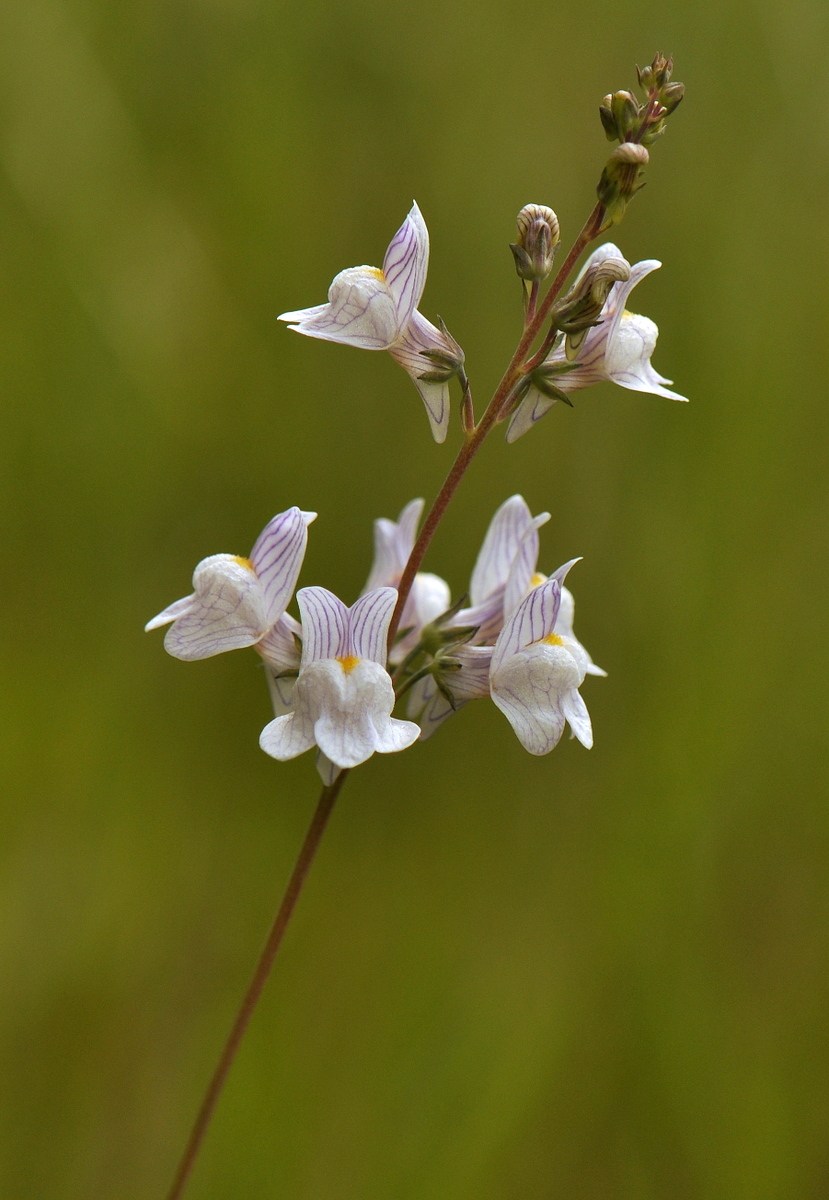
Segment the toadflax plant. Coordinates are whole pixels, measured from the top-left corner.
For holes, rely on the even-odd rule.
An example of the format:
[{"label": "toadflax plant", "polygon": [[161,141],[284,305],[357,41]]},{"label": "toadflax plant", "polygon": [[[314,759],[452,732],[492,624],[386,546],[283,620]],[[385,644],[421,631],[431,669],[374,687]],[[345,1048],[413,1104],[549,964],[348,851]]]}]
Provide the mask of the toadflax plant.
[{"label": "toadflax plant", "polygon": [[618,223],[639,187],[651,147],[684,94],[682,85],[671,81],[672,61],[659,55],[638,76],[643,100],[625,90],[606,96],[599,109],[606,136],[615,146],[600,176],[596,204],[548,287],[560,244],[559,220],[547,205],[529,204],[518,215],[516,241],[511,248],[524,295],[524,328],[518,346],[480,419],[476,415],[462,350],[441,321],[436,327],[419,312],[430,257],[428,229],[416,203],[386,249],[382,267],[356,266],[335,275],[326,303],[282,314],[281,319],[306,336],[390,353],[409,375],[421,396],[435,441],[445,441],[451,421],[450,384],[457,380],[462,441],[454,464],[421,525],[424,500],[410,500],[396,520],[378,519],[374,529],[374,559],[362,595],[350,606],[322,586],[303,587],[296,595],[301,620],[288,614],[315,514],[291,507],[271,519],[247,558],[217,553],[196,566],[192,594],[169,605],[145,627],[168,626],[164,648],[185,662],[251,646],[264,661],[275,715],[259,736],[263,751],[280,762],[312,751],[323,786],[317,807],[259,962],[211,1079],[167,1198],[178,1200],[186,1187],[225,1079],[264,986],[323,832],[348,773],[376,754],[400,753],[430,735],[468,701],[489,698],[503,714],[523,747],[536,756],[552,752],[566,728],[588,749],[594,737],[581,689],[588,675],[604,675],[573,633],[574,598],[565,582],[576,559],[547,575],[538,572],[539,530],[550,514],[533,516],[521,495],[508,498],[492,517],[465,596],[453,603],[448,583],[420,568],[447,506],[483,442],[496,426],[504,423],[509,443],[524,435],[559,401],[572,406],[572,394],[600,380],[682,401],[650,364],[659,331],[651,319],[626,310],[631,290],[661,263],[649,259],[632,266],[609,240],[595,247],[570,287],[566,287],[585,249]]}]

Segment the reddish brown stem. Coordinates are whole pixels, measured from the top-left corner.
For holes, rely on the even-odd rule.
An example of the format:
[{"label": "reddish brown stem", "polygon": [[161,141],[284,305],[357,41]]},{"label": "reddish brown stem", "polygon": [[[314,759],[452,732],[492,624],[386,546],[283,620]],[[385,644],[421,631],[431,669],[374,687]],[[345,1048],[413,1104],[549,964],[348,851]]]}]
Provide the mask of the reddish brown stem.
[{"label": "reddish brown stem", "polygon": [[532,282],[526,314],[526,323],[528,324],[532,322],[535,316],[540,288],[539,280],[535,279]]},{"label": "reddish brown stem", "polygon": [[189,1179],[227,1077],[272,967],[333,808],[348,772],[344,770],[330,786],[324,787],[270,932],[205,1094],[166,1200],[180,1200]]}]

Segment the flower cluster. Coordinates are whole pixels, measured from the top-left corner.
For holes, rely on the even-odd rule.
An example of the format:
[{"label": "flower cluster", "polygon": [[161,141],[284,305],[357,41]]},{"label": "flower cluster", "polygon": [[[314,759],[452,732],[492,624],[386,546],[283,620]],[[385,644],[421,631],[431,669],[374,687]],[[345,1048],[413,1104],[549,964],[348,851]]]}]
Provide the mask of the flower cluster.
[{"label": "flower cluster", "polygon": [[[373,564],[361,596],[350,608],[323,587],[303,587],[296,595],[301,621],[288,613],[306,549],[308,526],[316,515],[293,507],[271,519],[247,559],[223,554],[204,559],[194,571],[192,595],[175,602],[146,625],[149,630],[169,623],[164,646],[175,657],[189,661],[252,646],[264,661],[276,716],[261,733],[260,745],[272,757],[286,761],[316,746],[318,770],[326,783],[377,753],[398,752],[429,736],[467,701],[489,697],[505,715],[523,746],[536,756],[548,753],[559,742],[566,724],[585,747],[592,744],[591,721],[579,690],[588,674],[603,675],[573,633],[574,598],[564,583],[574,559],[547,576],[538,572],[539,530],[550,514],[533,516],[521,495],[503,503],[492,519],[472,573],[468,595],[453,605],[448,583],[422,570],[407,577],[424,505],[413,499],[395,520],[375,521]],[[552,324],[543,349],[519,379],[497,420],[509,419],[508,442],[523,435],[559,400],[600,380],[682,401],[650,364],[658,333],[653,321],[626,311],[629,292],[660,263],[648,259],[631,267],[617,247],[606,243],[592,253],[569,292],[548,310]],[[449,423],[449,381],[456,375],[464,386],[466,436],[479,432],[466,418],[472,410],[462,351],[443,325],[437,329],[419,311],[428,267],[429,237],[421,212],[415,204],[387,249],[382,269],[362,265],[342,271],[333,281],[326,304],[281,315],[296,330],[311,337],[389,352],[412,377],[424,402],[435,440],[444,441]],[[518,242],[512,247],[519,275],[536,287],[550,271],[560,235],[556,215],[543,205],[528,205],[519,216]],[[399,620],[394,620],[400,587],[406,591]],[[530,321],[539,294],[535,291],[524,316]],[[399,700],[406,718],[392,716]]]},{"label": "flower cluster", "polygon": [[[418,573],[405,606],[399,636],[388,653],[388,633],[398,594],[396,587],[415,540],[423,500],[411,501],[396,522],[382,519],[375,523],[375,556],[364,593],[350,608],[324,587],[303,587],[296,595],[302,622],[287,614],[305,554],[308,524],[317,516],[294,507],[271,519],[247,559],[220,553],[200,562],[193,575],[194,594],[175,602],[146,624],[148,630],[169,624],[164,646],[172,656],[188,662],[252,645],[267,668],[276,715],[261,733],[260,745],[271,757],[286,761],[316,746],[318,771],[326,783],[377,753],[398,752],[427,736],[469,699],[490,696],[508,719],[523,745],[533,754],[546,754],[558,743],[566,720],[584,746],[593,743],[589,717],[578,690],[587,673],[602,674],[572,633],[573,598],[563,582],[571,562],[548,578],[537,572],[538,529],[550,515],[532,516],[523,498],[516,495],[502,505],[491,522],[472,574],[468,607],[451,606],[449,586],[436,575]],[[407,720],[392,716],[398,697],[407,693]]]}]

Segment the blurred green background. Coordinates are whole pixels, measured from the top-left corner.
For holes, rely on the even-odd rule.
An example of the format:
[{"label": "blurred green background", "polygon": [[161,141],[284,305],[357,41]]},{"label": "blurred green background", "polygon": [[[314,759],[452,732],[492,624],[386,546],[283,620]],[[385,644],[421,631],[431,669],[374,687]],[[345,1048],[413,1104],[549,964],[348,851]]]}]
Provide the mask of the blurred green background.
[{"label": "blurred green background", "polygon": [[587,213],[607,149],[596,104],[658,50],[674,53],[688,95],[654,152],[646,186],[616,236],[628,258],[664,260],[633,299],[662,329],[654,365],[693,401],[687,406],[602,385],[559,407],[515,447],[493,437],[464,485],[427,562],[461,593],[491,512],[514,491],[554,516],[542,535],[544,569],[576,555],[577,632],[610,677],[585,683],[597,746],[564,743],[547,759],[527,756],[494,705],[473,705],[406,757],[377,757],[348,783],[192,1181],[191,1200],[817,1200],[829,1195],[829,812],[826,805],[827,535],[826,269],[829,120],[824,102],[829,12],[823,1],[589,5],[573,0],[517,10],[503,0],[341,5],[321,0],[4,0],[0,14],[0,139],[4,549],[1,927],[2,1108],[0,1195],[14,1199],[148,1200],[162,1195],[317,798],[310,757],[280,767],[257,750],[269,703],[253,651],[187,666],[169,658],[143,621],[187,590],[193,565],[211,552],[246,553],[266,520],[292,503],[318,510],[301,583],[322,583],[352,601],[369,571],[372,521],[438,489],[459,437],[436,449],[413,386],[391,359],[293,336],[274,320],[279,311],[321,302],[338,269],[376,262],[416,196],[432,233],[432,265],[422,310],[442,314],[463,346],[478,397],[492,389],[520,333],[519,291],[508,249],[515,213],[527,201],[552,204],[571,238]]}]

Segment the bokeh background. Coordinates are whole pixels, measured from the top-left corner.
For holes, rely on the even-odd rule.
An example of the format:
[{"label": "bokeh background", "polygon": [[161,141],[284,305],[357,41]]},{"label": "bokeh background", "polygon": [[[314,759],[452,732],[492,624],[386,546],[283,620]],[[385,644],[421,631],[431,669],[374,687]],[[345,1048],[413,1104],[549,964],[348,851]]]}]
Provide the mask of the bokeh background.
[{"label": "bokeh background", "polygon": [[588,211],[607,147],[595,109],[605,91],[634,84],[634,63],[671,51],[688,90],[617,238],[628,257],[664,260],[633,299],[662,329],[655,364],[693,402],[686,406],[601,385],[559,408],[515,447],[493,437],[458,496],[427,563],[462,593],[491,512],[514,491],[554,516],[542,535],[544,568],[583,554],[574,576],[580,637],[610,676],[584,685],[597,743],[531,759],[493,705],[471,705],[424,747],[373,761],[348,783],[191,1184],[192,1200],[809,1200],[829,1196],[829,815],[826,792],[827,561],[826,234],[829,126],[825,101],[829,11],[821,1],[592,5],[570,0],[518,10],[504,0],[428,0],[400,8],[371,0],[4,0],[0,12],[0,302],[2,306],[3,722],[0,1194],[13,1200],[145,1200],[162,1194],[317,798],[310,757],[279,767],[256,747],[269,703],[253,651],[187,666],[168,658],[143,621],[187,590],[194,563],[217,550],[245,554],[266,520],[292,503],[319,510],[302,578],[354,599],[369,569],[372,520],[438,488],[459,439],[435,448],[413,386],[390,358],[297,338],[275,322],[279,311],[320,302],[339,268],[376,262],[416,196],[432,232],[432,262],[423,311],[442,314],[463,346],[479,399],[495,384],[520,332],[519,291],[507,245],[524,202],[551,203],[571,238]]}]

